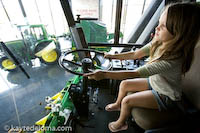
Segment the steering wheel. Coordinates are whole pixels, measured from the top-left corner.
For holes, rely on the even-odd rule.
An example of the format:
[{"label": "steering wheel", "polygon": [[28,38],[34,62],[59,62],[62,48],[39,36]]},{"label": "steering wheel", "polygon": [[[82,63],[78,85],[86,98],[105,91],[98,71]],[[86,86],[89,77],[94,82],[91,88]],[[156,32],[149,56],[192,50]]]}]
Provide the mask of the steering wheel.
[{"label": "steering wheel", "polygon": [[83,62],[89,63],[88,62],[92,63],[92,68],[88,69],[88,72],[91,72],[96,70],[97,69],[103,70],[107,70],[111,69],[112,65],[112,62],[108,59],[104,58],[104,53],[93,49],[76,49],[78,50],[74,50],[66,52],[65,52],[60,56],[59,61],[59,65],[67,71],[73,74],[82,76],[85,73],[83,69]]}]

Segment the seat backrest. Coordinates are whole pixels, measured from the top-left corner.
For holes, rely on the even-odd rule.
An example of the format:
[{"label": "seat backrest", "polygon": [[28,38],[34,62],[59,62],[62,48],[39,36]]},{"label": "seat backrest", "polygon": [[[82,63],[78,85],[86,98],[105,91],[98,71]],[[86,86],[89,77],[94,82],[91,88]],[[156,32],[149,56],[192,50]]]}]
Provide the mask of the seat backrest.
[{"label": "seat backrest", "polygon": [[199,110],[200,110],[200,38],[195,48],[194,55],[194,59],[192,65],[190,69],[186,74],[185,77],[183,77],[182,83],[183,87],[183,91],[189,101]]}]

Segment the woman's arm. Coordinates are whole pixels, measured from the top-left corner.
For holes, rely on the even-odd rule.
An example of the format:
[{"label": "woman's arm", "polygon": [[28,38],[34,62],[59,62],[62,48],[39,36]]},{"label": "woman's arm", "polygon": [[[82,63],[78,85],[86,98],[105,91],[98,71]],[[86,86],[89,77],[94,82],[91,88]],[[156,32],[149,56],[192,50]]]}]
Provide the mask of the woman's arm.
[{"label": "woman's arm", "polygon": [[140,49],[135,51],[130,52],[126,52],[118,54],[113,55],[109,54],[105,54],[105,58],[117,59],[122,60],[130,60],[139,59],[147,55]]},{"label": "woman's arm", "polygon": [[113,55],[109,54],[105,54],[105,58],[115,59],[124,60],[132,60],[139,59],[145,56],[148,56],[149,54],[151,44],[150,43],[146,45],[139,49],[135,51],[130,52],[126,52],[118,54]]},{"label": "woman's arm", "polygon": [[152,75],[153,75],[169,71],[169,70],[171,71],[176,67],[180,67],[182,64],[182,59],[176,59],[178,60],[173,60],[167,61],[163,60],[155,62],[153,62],[150,64],[146,64],[134,70],[115,71],[107,71],[99,70],[95,71],[92,73],[84,74],[84,76],[88,77],[90,79],[100,80],[103,79],[114,79],[121,80],[129,78],[148,77]]},{"label": "woman's arm", "polygon": [[[112,79],[121,80],[129,78],[135,78],[143,76],[143,75],[140,74],[140,71],[144,71],[148,71],[146,70],[142,70],[147,68],[144,67],[139,71],[137,70],[114,71],[107,71],[99,70],[95,71],[92,73],[85,74],[82,76],[88,77],[90,79],[100,80],[103,79]],[[151,44],[149,43],[140,49],[134,52],[130,52],[122,53],[114,55],[105,55],[107,59],[108,58],[124,60],[133,59],[138,59],[149,55],[150,48]]]},{"label": "woman's arm", "polygon": [[89,78],[88,79],[100,80],[103,79],[112,79],[121,80],[129,78],[135,78],[140,77],[139,73],[137,71],[133,70],[117,71],[106,71],[98,70],[92,73],[89,73],[82,75]]}]

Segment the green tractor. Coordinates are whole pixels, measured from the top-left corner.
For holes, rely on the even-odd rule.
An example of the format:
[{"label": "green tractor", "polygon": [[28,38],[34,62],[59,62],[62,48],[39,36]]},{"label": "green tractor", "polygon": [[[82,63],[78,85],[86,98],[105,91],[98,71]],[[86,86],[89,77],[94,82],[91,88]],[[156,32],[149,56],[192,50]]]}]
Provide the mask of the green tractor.
[{"label": "green tractor", "polygon": [[[81,27],[83,31],[85,36],[85,41],[86,39],[87,43],[106,43],[106,44],[111,42],[114,38],[114,33],[109,33],[107,32],[107,28],[105,24],[100,21],[93,20],[89,20],[85,19],[79,20],[80,19],[78,16],[77,20],[78,20],[77,26]],[[101,51],[108,52],[110,51],[111,47],[99,46],[94,46],[95,50]],[[72,40],[72,50],[75,50],[76,48],[75,44]],[[120,31],[120,38],[124,36],[123,35]],[[89,46],[88,48],[93,48]],[[70,33],[69,36],[71,36]]]},{"label": "green tractor", "polygon": [[[31,59],[39,58],[42,63],[49,64],[55,64],[59,58],[59,57],[61,53],[60,49],[60,45],[55,36],[49,36],[46,30],[44,25],[40,24],[41,25],[21,25],[17,26],[21,34],[22,38],[22,39],[6,42],[5,43],[8,48],[13,54],[20,63],[21,64],[25,64],[32,65]],[[0,65],[4,70],[8,70],[11,71],[16,69],[17,67],[14,62],[10,57],[2,46],[0,46]]]}]

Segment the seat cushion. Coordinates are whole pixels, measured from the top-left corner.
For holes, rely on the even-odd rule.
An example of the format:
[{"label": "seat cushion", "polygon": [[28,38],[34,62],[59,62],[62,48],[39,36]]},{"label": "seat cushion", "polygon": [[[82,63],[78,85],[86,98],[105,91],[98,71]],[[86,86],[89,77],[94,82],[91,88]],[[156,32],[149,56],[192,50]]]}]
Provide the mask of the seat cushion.
[{"label": "seat cushion", "polygon": [[155,128],[160,128],[165,126],[174,122],[182,117],[182,112],[181,114],[180,110],[163,111],[161,112],[157,110],[153,109],[138,108],[134,108],[132,111],[132,116],[134,117],[135,121],[138,125],[139,126],[144,129],[147,130]]},{"label": "seat cushion", "polygon": [[199,41],[195,49],[194,54],[194,59],[192,65],[190,69],[185,75],[184,77],[183,75],[182,86],[183,84],[183,89],[184,93],[189,101],[196,107],[196,109],[200,110],[200,41]]}]

